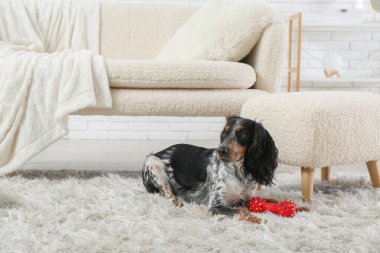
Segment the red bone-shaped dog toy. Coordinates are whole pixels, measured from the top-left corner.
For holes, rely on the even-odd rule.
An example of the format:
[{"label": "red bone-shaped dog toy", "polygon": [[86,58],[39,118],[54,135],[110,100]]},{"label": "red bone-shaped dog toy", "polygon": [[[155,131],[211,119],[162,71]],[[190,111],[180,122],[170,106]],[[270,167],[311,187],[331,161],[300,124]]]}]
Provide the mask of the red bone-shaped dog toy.
[{"label": "red bone-shaped dog toy", "polygon": [[253,212],[259,213],[263,212],[268,211],[272,213],[277,214],[283,217],[293,217],[297,211],[297,207],[296,206],[292,201],[288,200],[283,200],[282,202],[278,203],[269,203],[262,199],[258,197],[254,197],[248,202],[247,207],[248,209]]}]

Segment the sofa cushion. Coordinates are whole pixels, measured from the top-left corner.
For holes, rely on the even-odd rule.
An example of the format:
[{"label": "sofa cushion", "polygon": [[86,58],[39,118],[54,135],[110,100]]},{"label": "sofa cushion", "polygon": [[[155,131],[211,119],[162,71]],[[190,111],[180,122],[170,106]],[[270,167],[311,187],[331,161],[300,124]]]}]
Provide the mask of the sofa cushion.
[{"label": "sofa cushion", "polygon": [[243,63],[215,61],[191,61],[183,62],[167,61],[145,60],[106,60],[110,86],[113,88],[172,88],[197,89],[244,89],[252,87],[256,79],[255,71],[251,66]]},{"label": "sofa cushion", "polygon": [[268,4],[258,1],[236,0],[211,0],[198,10],[175,34],[164,47],[156,59],[163,60],[212,60],[239,61],[249,54],[259,39],[265,28],[275,20],[279,15],[275,8]]},{"label": "sofa cushion", "polygon": [[181,116],[186,117],[193,116],[216,117],[239,115],[244,102],[250,99],[259,97],[268,93],[264,91],[255,89],[198,89],[111,89],[112,101],[112,108],[105,109],[97,108],[88,108],[75,113],[78,115],[118,115],[141,116]]}]

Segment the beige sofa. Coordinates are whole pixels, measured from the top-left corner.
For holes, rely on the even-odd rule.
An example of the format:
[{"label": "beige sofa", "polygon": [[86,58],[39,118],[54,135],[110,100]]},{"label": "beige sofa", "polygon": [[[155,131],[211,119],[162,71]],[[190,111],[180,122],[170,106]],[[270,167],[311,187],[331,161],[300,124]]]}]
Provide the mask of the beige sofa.
[{"label": "beige sofa", "polygon": [[174,116],[216,116],[239,115],[242,105],[249,99],[263,94],[279,92],[281,84],[281,77],[283,59],[286,48],[287,27],[280,18],[266,29],[258,43],[249,55],[241,63],[227,62],[198,61],[192,62],[162,62],[154,60],[164,45],[171,37],[189,18],[200,6],[195,4],[149,3],[110,3],[102,3],[101,10],[101,32],[100,45],[101,53],[106,58],[113,103],[112,109],[87,109],[77,113],[83,115],[99,114],[104,115],[151,115]]}]

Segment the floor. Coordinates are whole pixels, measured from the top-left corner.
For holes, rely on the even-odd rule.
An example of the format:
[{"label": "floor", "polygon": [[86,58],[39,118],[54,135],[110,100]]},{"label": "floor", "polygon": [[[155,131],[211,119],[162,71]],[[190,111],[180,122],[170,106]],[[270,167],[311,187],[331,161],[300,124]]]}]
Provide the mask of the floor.
[{"label": "floor", "polygon": [[[176,143],[176,141],[143,141],[121,140],[69,140],[65,139],[57,142],[35,157],[21,169],[58,170],[66,169],[85,170],[100,170],[135,171],[140,170],[144,159],[147,155],[153,152],[157,152]],[[363,163],[341,166],[334,166],[332,172],[332,177],[334,177],[334,173],[338,171],[344,170],[347,175],[361,174],[367,170],[364,161]],[[186,143],[210,148],[215,147],[219,144],[214,141],[191,141]],[[290,166],[281,165],[279,169],[292,167]],[[315,177],[318,178],[320,174],[318,170],[315,173]]]},{"label": "floor", "polygon": [[[275,185],[258,192],[257,196],[279,200],[290,199],[298,205],[308,207],[310,212],[299,212],[292,218],[285,218],[269,213],[253,214],[265,221],[260,226],[218,215],[212,216],[205,205],[186,204],[180,208],[176,207],[168,200],[157,194],[147,194],[144,188],[140,177],[131,177],[127,174],[141,174],[133,171],[53,170],[22,170],[0,179],[0,252],[147,252],[151,253],[170,252],[309,252],[317,253],[336,252],[379,252],[380,246],[380,191],[372,189],[367,171],[362,164],[360,168],[356,166],[334,167],[332,181],[326,182],[315,180],[313,205],[302,203],[300,188],[300,169],[282,166],[277,170]],[[75,164],[89,169],[113,166],[118,169],[124,169],[136,163],[144,157],[144,153],[154,150],[164,144],[120,142],[116,143],[92,142],[76,142],[66,141],[49,148],[29,165],[39,168],[43,165],[48,168],[56,165],[56,160],[63,166],[75,168]],[[315,174],[316,180],[319,176],[318,169]]]}]

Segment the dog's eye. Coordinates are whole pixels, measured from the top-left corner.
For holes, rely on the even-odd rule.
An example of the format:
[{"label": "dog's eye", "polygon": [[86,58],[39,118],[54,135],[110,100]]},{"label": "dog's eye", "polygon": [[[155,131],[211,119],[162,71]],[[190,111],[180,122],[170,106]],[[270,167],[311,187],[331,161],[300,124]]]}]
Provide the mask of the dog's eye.
[{"label": "dog's eye", "polygon": [[242,131],[239,133],[239,137],[242,138],[246,138],[248,135],[246,131]]}]

